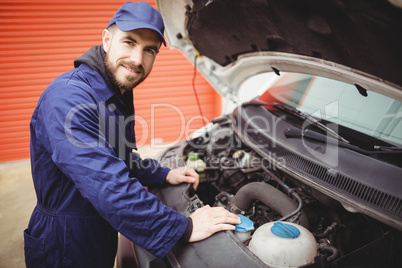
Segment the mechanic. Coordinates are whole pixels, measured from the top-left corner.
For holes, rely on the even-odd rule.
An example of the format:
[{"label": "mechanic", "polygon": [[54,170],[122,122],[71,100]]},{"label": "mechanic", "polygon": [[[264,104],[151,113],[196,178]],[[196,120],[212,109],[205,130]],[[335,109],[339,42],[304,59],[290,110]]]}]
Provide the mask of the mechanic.
[{"label": "mechanic", "polygon": [[42,93],[31,120],[31,161],[33,181],[38,201],[24,234],[25,248],[25,260],[27,267],[113,267],[117,246],[118,232],[159,258],[163,258],[177,242],[192,242],[204,239],[221,230],[231,230],[241,221],[237,216],[222,208],[203,207],[187,217],[164,205],[153,195],[146,191],[145,186],[161,186],[165,184],[193,183],[193,189],[198,188],[198,174],[191,168],[170,169],[162,166],[155,160],[142,158],[133,152],[135,148],[133,89],[146,78],[150,72],[161,44],[165,45],[163,20],[159,12],[146,3],[125,3],[114,15],[102,35],[102,45],[93,47],[73,62],[76,68],[60,76]]}]

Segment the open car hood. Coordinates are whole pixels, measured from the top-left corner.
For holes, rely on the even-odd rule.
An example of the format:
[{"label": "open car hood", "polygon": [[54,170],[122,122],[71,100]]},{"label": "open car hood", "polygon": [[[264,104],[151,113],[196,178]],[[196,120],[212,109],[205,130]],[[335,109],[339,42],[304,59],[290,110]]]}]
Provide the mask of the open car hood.
[{"label": "open car hood", "polygon": [[241,84],[247,79],[260,73],[271,72],[296,72],[317,75],[361,86],[367,90],[375,91],[401,101],[402,93],[402,1],[396,0],[349,1],[341,0],[316,1],[304,0],[285,1],[281,0],[246,0],[242,1],[220,0],[178,0],[174,1],[157,1],[158,8],[164,18],[167,38],[171,47],[180,49],[189,60],[196,64],[197,68],[222,96],[235,96]]},{"label": "open car hood", "polygon": [[[217,91],[224,95],[224,105],[233,101],[237,107],[231,112],[214,119],[203,128],[164,151],[158,158],[161,165],[173,168],[187,166],[199,173],[199,185],[195,191],[187,184],[147,188],[165,204],[187,217],[202,206],[222,207],[230,212],[244,216],[248,227],[253,222],[255,231],[244,226],[236,226],[237,231],[218,232],[207,239],[193,243],[177,243],[161,265],[136,249],[140,267],[358,267],[402,267],[402,259],[399,248],[402,243],[402,167],[401,154],[402,50],[402,3],[395,0],[308,0],[161,0],[156,2],[165,21],[167,38],[171,47],[180,49]],[[307,236],[297,234],[292,237],[279,235],[270,224],[280,223],[298,224],[310,232],[309,244],[295,239]],[[248,83],[250,77],[266,84],[257,90],[257,83]],[[240,104],[244,90],[249,101]],[[310,249],[313,254],[301,253],[301,249]],[[288,225],[283,233],[294,233]],[[282,76],[271,80],[275,73]]]}]

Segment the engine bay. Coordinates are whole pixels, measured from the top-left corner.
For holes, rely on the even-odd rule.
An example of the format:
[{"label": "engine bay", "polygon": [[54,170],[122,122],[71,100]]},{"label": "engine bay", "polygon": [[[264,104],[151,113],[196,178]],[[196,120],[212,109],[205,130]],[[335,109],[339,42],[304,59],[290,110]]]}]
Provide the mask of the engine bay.
[{"label": "engine bay", "polygon": [[[200,176],[200,183],[198,189],[189,195],[197,197],[206,205],[223,207],[236,214],[241,215],[252,221],[254,229],[245,236],[236,236],[242,244],[261,259],[269,253],[258,253],[249,246],[256,237],[257,231],[270,224],[280,222],[288,225],[294,225],[301,230],[305,228],[314,241],[313,250],[314,254],[295,266],[289,266],[289,263],[281,267],[401,267],[402,259],[398,252],[402,245],[402,236],[400,231],[361,213],[349,211],[336,200],[316,190],[289,174],[278,168],[265,157],[260,155],[241,141],[229,124],[214,124],[212,129],[188,140],[182,151],[182,157],[187,166],[194,168]],[[286,244],[285,248],[299,252],[300,247],[294,248]],[[258,247],[270,249],[264,244]],[[290,256],[294,256],[295,252],[290,252]],[[263,260],[266,264],[270,262]]]}]

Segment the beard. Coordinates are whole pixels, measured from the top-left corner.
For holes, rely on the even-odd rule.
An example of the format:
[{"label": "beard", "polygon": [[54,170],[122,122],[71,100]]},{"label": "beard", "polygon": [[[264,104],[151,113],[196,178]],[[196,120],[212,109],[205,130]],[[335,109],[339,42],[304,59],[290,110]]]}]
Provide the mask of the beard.
[{"label": "beard", "polygon": [[117,74],[117,68],[120,66],[113,65],[109,59],[108,54],[107,52],[105,58],[104,62],[106,70],[106,72],[109,78],[112,85],[113,86],[121,90],[128,91],[130,91],[138,85],[147,78],[148,74],[146,74],[144,69],[142,65],[138,66],[135,66],[130,63],[126,62],[121,63],[123,64],[127,67],[133,70],[138,70],[141,72],[141,76],[139,80],[138,77],[134,77],[130,76],[129,75],[125,76],[123,81],[119,81],[122,79],[118,79]]}]

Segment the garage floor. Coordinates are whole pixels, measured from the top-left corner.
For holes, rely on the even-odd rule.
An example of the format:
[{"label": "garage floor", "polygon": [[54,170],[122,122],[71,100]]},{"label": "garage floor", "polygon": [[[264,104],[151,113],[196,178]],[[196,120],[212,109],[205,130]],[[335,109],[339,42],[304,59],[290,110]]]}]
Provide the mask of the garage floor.
[{"label": "garage floor", "polygon": [[[32,211],[36,203],[36,199],[30,171],[30,160],[24,160],[22,161],[4,163],[0,163],[0,268],[19,268],[25,267],[23,245],[23,231],[27,226]],[[138,150],[142,157],[154,157],[163,149],[157,148],[143,147]]]},{"label": "garage floor", "polygon": [[23,231],[26,227],[33,209],[36,203],[36,197],[34,191],[30,170],[30,163],[28,159],[23,161],[4,163],[0,164],[0,252],[0,268],[14,268],[25,267],[23,251]]}]

